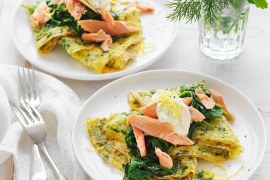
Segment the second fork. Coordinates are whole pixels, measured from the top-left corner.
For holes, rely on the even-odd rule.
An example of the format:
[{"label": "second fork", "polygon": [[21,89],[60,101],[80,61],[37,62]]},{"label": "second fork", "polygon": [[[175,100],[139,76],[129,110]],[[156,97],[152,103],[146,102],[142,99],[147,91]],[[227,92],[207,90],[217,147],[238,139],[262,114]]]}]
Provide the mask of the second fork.
[{"label": "second fork", "polygon": [[22,68],[18,67],[18,72],[19,84],[20,90],[19,88],[20,104],[23,106],[25,106],[27,102],[33,106],[33,107],[38,108],[40,104],[40,98],[38,89],[36,83],[35,71],[33,66],[29,63],[27,63],[27,67],[26,68]]},{"label": "second fork", "polygon": [[[21,108],[13,105],[13,109],[15,113],[19,119],[25,130],[30,136],[34,142],[41,149],[45,156],[48,160],[53,168],[59,180],[66,180],[62,174],[50,156],[48,152],[45,144],[45,140],[47,133],[46,125],[41,115],[36,108],[40,106],[40,101],[39,92],[36,83],[35,70],[34,72],[33,66],[28,63],[26,68],[18,68],[19,90],[20,102]],[[20,113],[23,117],[23,118],[19,116]],[[15,111],[16,108],[19,111]]]}]

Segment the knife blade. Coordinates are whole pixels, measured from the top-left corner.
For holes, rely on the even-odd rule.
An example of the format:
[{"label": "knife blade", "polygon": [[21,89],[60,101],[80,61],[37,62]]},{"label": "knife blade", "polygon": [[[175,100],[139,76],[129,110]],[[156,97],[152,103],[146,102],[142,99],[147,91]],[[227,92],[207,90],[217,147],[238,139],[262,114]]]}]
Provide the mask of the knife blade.
[{"label": "knife blade", "polygon": [[32,154],[31,171],[31,180],[47,180],[47,174],[45,169],[41,158],[40,155],[39,151],[38,146],[34,144],[32,150]]}]

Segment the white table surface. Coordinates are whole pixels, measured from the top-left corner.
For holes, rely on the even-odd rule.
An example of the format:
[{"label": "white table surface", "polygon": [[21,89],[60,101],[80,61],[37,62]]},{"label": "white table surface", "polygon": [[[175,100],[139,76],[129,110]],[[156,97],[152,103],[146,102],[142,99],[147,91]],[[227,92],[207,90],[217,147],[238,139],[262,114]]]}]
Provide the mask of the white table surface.
[{"label": "white table surface", "polygon": [[[265,180],[270,178],[270,111],[270,25],[269,21],[270,17],[270,9],[266,10],[258,10],[252,6],[249,18],[248,26],[245,43],[245,49],[241,56],[234,60],[225,62],[220,62],[212,60],[206,57],[199,51],[198,40],[198,31],[197,24],[188,24],[180,23],[180,28],[176,39],[170,49],[163,58],[145,70],[164,69],[175,69],[193,71],[207,74],[222,80],[230,84],[238,89],[248,96],[258,108],[264,119],[267,129],[268,142],[266,152],[262,163],[251,179]],[[15,48],[9,33],[10,29],[10,23],[14,5],[19,1],[11,0],[1,1],[4,5],[2,13],[0,17],[0,64],[18,65],[22,65],[25,61]],[[96,91],[111,81],[102,81],[96,82],[71,80],[57,77],[74,90],[83,102]]]}]

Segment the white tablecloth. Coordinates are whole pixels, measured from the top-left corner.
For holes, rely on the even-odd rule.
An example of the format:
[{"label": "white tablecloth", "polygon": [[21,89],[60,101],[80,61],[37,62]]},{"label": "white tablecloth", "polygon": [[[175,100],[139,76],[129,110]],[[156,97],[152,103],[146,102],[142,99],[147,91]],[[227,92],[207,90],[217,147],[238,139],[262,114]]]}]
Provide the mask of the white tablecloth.
[{"label": "white tablecloth", "polygon": [[[265,121],[267,128],[267,135],[270,137],[270,92],[270,42],[270,25],[269,21],[270,17],[270,9],[266,10],[259,10],[253,7],[252,6],[249,18],[248,26],[245,43],[245,48],[244,52],[241,56],[234,60],[222,63],[208,59],[199,51],[198,40],[198,35],[197,24],[187,24],[181,23],[179,32],[175,41],[167,54],[156,63],[148,68],[146,70],[157,69],[170,69],[168,68],[193,71],[207,74],[225,81],[229,83],[240,90],[245,94],[253,101],[260,111]],[[19,65],[24,63],[23,58],[20,56],[12,42],[9,33],[9,24],[11,20],[12,4],[18,3],[18,1],[12,0],[6,0],[2,13],[0,33],[0,63],[7,64],[12,64]],[[85,100],[101,87],[111,81],[87,82],[77,81],[59,78],[76,92],[82,100]],[[262,180],[269,179],[270,175],[270,138],[268,139],[268,143],[266,152],[263,161],[258,170],[251,179],[255,179]]]},{"label": "white tablecloth", "polygon": [[[81,102],[75,93],[67,86],[58,80],[46,74],[35,73],[41,101],[39,108],[39,111],[42,115],[46,124],[47,132],[47,136],[45,141],[48,151],[59,168],[68,179],[85,180],[85,174],[76,159],[72,146],[71,134],[72,128],[76,115],[80,108]],[[13,158],[14,164],[14,180],[29,180],[33,145],[31,139],[27,136],[17,118],[11,110],[9,104],[9,100],[17,104],[19,103],[18,80],[17,67],[13,66],[8,66],[0,65],[0,123],[1,121],[0,130],[0,180],[5,179],[6,175],[6,172],[2,172],[5,166],[9,162],[7,159]],[[43,161],[49,180],[54,180],[56,178],[47,161]]]}]

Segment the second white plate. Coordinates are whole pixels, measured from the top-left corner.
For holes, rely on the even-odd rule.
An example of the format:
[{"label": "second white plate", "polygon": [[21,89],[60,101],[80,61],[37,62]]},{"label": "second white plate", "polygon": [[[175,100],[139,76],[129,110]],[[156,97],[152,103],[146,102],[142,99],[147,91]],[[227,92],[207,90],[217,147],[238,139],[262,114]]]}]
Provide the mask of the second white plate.
[{"label": "second white plate", "polygon": [[128,65],[125,70],[107,74],[99,74],[81,64],[66,53],[62,48],[58,47],[51,52],[44,54],[38,54],[35,44],[32,31],[30,27],[29,19],[29,15],[26,9],[22,8],[20,5],[15,13],[11,26],[11,32],[13,40],[17,48],[23,56],[33,64],[43,70],[53,74],[67,78],[79,80],[101,80],[117,78],[136,72],[145,68],[158,60],[166,51],[172,43],[175,38],[178,31],[178,25],[167,20],[166,17],[170,11],[165,6],[166,1],[164,0],[157,1],[149,0],[155,9],[154,14],[150,14],[142,15],[141,18],[143,29],[143,36],[147,42],[151,45],[153,50],[143,56],[139,56]]},{"label": "second white plate", "polygon": [[[127,94],[132,90],[141,89],[172,88],[181,85],[186,85],[201,80],[205,80],[209,88],[212,88],[221,93],[225,99],[226,103],[232,112],[234,112],[237,117],[236,121],[232,123],[232,127],[238,136],[240,141],[244,148],[244,152],[235,160],[224,163],[223,164],[227,169],[227,175],[236,174],[229,179],[246,180],[255,172],[262,160],[266,146],[266,129],[262,118],[254,105],[250,101],[249,99],[240,92],[224,82],[205,75],[189,72],[173,70],[158,70],[139,73],[117,80],[103,87],[87,100],[80,112],[73,128],[73,145],[76,156],[79,162],[87,174],[94,179],[100,180],[107,179],[114,180],[122,179],[123,174],[103,162],[99,155],[95,151],[90,143],[86,128],[86,117],[102,117],[107,116],[111,113],[120,112],[128,112],[129,108],[127,102]],[[203,161],[198,161],[198,169],[211,169],[220,174],[224,174],[223,171],[211,163]]]}]

